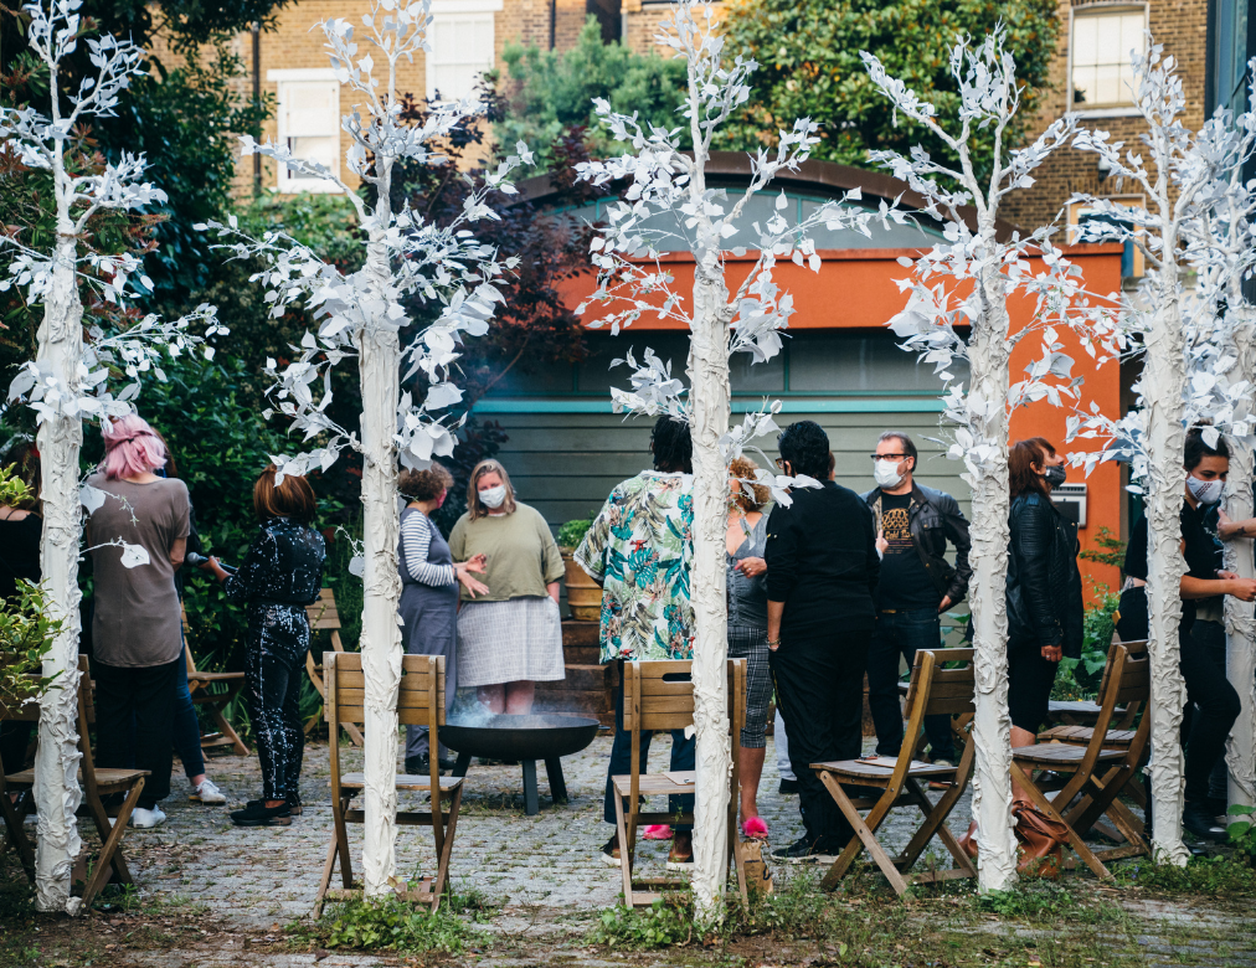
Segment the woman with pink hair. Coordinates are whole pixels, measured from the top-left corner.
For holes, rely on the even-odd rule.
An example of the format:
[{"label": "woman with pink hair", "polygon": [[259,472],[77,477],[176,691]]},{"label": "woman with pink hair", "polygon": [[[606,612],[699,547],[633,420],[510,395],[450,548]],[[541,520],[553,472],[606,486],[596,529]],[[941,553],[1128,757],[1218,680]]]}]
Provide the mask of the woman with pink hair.
[{"label": "woman with pink hair", "polygon": [[86,532],[95,576],[92,627],[98,737],[97,766],[149,770],[150,774],[130,822],[137,827],[154,827],[166,818],[158,803],[168,795],[172,762],[172,736],[175,699],[183,657],[180,608],[174,576],[184,559],[191,507],[185,482],[152,473],[166,464],[167,450],[147,422],[134,413],[102,424],[106,454],[99,470],[88,478],[85,504],[91,509]]}]

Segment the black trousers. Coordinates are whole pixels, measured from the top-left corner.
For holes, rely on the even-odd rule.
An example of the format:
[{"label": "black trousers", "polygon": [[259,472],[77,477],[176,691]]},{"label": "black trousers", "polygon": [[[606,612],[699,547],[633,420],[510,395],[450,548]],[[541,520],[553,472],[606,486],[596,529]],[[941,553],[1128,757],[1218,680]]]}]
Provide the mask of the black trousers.
[{"label": "black trousers", "polygon": [[250,604],[245,675],[245,685],[262,774],[264,800],[282,800],[297,793],[303,760],[304,736],[298,702],[306,654],[309,648],[310,630],[304,606],[283,604]]},{"label": "black trousers", "polygon": [[97,719],[97,744],[96,765],[105,768],[133,768],[150,771],[137,805],[150,810],[169,794],[172,763],[172,740],[176,693],[185,659],[181,653],[177,659],[163,665],[139,668],[109,666],[99,661],[95,662],[95,704]]},{"label": "black trousers", "polygon": [[[867,668],[869,691],[869,705],[876,731],[878,754],[895,757],[899,754],[904,736],[903,710],[898,687],[900,656],[911,670],[918,649],[938,649],[941,645],[940,616],[936,608],[881,611],[877,615],[868,655]],[[956,760],[950,715],[932,715],[924,717],[924,729],[930,745],[933,759]]]},{"label": "black trousers", "polygon": [[783,635],[782,645],[770,657],[778,707],[785,722],[791,766],[799,784],[800,811],[811,844],[827,849],[841,849],[854,832],[810,766],[812,762],[858,758],[862,752],[862,728],[863,684],[872,629],[840,630],[841,622],[836,620],[831,628]]},{"label": "black trousers", "polygon": [[1218,762],[1222,760],[1228,735],[1240,711],[1240,700],[1237,692],[1226,678],[1224,651],[1209,647],[1211,637],[1215,636],[1217,623],[1196,621],[1181,642],[1180,670],[1186,682],[1188,701],[1195,709],[1188,708],[1189,725],[1184,721],[1185,771],[1185,797],[1189,801],[1202,803],[1208,797],[1210,776]]}]

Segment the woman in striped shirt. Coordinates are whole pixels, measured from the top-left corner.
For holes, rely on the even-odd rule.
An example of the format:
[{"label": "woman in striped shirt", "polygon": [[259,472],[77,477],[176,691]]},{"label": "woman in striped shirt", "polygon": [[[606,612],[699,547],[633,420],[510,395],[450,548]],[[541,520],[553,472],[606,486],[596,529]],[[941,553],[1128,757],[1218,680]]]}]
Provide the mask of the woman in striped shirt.
[{"label": "woman in striped shirt", "polygon": [[[475,555],[467,561],[454,564],[447,542],[429,516],[442,505],[453,481],[449,471],[434,461],[427,470],[406,470],[399,477],[399,490],[408,502],[401,515],[401,538],[399,550],[399,566],[403,587],[399,608],[408,653],[444,655],[446,659],[447,708],[451,705],[457,688],[456,623],[460,583],[472,597],[488,592],[488,587],[472,576],[471,572],[484,573],[484,555]],[[406,769],[409,774],[428,774],[429,740],[426,727],[408,726],[407,730]],[[439,752],[441,769],[452,769],[443,748]]]}]

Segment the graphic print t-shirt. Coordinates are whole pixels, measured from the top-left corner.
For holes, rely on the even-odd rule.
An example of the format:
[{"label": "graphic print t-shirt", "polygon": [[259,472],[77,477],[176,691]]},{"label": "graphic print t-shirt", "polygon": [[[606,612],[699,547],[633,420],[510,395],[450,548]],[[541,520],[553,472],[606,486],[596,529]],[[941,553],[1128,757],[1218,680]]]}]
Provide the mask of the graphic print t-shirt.
[{"label": "graphic print t-shirt", "polygon": [[882,560],[880,578],[875,597],[878,610],[901,610],[938,607],[939,599],[935,587],[912,541],[909,526],[909,507],[912,494],[892,495],[883,492],[881,496],[881,525],[883,535],[889,545]]}]

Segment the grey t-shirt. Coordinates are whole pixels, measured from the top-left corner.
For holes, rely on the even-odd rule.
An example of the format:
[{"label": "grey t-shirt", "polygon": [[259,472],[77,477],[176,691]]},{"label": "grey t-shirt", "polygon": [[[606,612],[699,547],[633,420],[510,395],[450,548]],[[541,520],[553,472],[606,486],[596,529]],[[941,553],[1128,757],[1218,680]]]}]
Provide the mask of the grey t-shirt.
[{"label": "grey t-shirt", "polygon": [[[97,660],[109,666],[139,668],[167,664],[182,653],[180,608],[170,556],[171,545],[189,534],[190,503],[186,485],[179,479],[161,479],[145,484],[106,479],[99,472],[88,478],[88,485],[106,494],[104,501],[90,516],[89,525],[95,581],[93,609],[93,646]],[[123,564],[124,548],[105,544],[116,539],[143,547],[150,561],[130,568]]]}]

